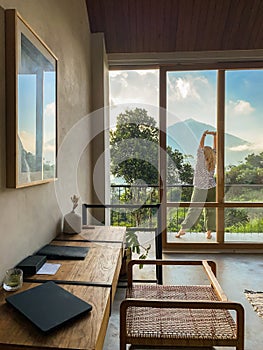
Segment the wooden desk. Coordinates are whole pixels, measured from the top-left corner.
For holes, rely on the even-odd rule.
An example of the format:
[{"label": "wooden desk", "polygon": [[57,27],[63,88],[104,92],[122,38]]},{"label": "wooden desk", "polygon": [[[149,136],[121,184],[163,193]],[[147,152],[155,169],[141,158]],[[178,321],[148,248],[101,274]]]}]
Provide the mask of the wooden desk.
[{"label": "wooden desk", "polygon": [[[5,298],[10,295],[10,292],[1,291],[0,296],[0,349],[6,350],[10,349],[14,350],[19,349],[45,349],[51,350],[56,349],[97,350],[102,348],[107,327],[110,310],[110,288],[67,285],[60,285],[70,292],[91,304],[93,308],[90,313],[62,326],[50,334],[46,335],[36,328],[31,322],[5,302]],[[24,282],[22,289],[25,290],[39,285],[34,283],[28,283]]]},{"label": "wooden desk", "polygon": [[43,281],[54,280],[61,286],[92,305],[93,309],[90,314],[73,321],[69,324],[63,326],[57,330],[47,335],[41,332],[16,310],[5,302],[5,297],[11,294],[0,289],[0,350],[40,350],[44,349],[51,350],[65,349],[76,350],[102,350],[110,314],[111,306],[115,293],[122,261],[124,244],[126,233],[125,228],[105,227],[101,226],[94,229],[85,229],[78,235],[59,235],[51,244],[59,245],[82,246],[86,246],[90,248],[89,252],[84,260],[48,260],[51,262],[61,263],[61,266],[55,275],[35,275],[30,277],[23,284],[22,290],[34,287]]},{"label": "wooden desk", "polygon": [[56,240],[68,241],[87,240],[91,242],[113,242],[111,243],[118,242],[125,243],[126,239],[126,227],[104,226],[86,226],[87,228],[85,228],[85,226],[80,234],[72,235],[60,233],[56,238]]},{"label": "wooden desk", "polygon": [[79,242],[52,241],[52,244],[56,245],[77,246],[84,246],[90,248],[86,257],[84,260],[47,260],[49,262],[62,264],[55,275],[34,275],[25,279],[28,281],[50,280],[59,281],[66,281],[86,284],[107,284],[112,290],[112,301],[113,301],[117,286],[119,274],[122,262],[122,248],[121,244],[114,244],[113,246],[105,243]]}]

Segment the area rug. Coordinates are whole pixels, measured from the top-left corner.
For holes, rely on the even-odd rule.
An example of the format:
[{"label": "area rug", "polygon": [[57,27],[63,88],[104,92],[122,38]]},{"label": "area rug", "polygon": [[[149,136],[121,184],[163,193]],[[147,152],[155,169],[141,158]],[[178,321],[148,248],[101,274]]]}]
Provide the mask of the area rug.
[{"label": "area rug", "polygon": [[244,292],[248,300],[251,304],[259,316],[263,318],[263,291],[257,291],[249,290],[245,290]]}]

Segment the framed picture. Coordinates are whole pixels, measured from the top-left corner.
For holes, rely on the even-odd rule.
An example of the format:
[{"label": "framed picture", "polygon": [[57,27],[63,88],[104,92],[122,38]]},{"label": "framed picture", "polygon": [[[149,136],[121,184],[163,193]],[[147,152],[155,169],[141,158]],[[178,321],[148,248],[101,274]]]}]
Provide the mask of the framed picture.
[{"label": "framed picture", "polygon": [[13,8],[5,12],[6,48],[6,109],[7,113],[6,124],[7,155],[6,162],[6,181],[7,187],[16,188],[35,185],[56,180],[57,131],[57,59],[47,46]]}]

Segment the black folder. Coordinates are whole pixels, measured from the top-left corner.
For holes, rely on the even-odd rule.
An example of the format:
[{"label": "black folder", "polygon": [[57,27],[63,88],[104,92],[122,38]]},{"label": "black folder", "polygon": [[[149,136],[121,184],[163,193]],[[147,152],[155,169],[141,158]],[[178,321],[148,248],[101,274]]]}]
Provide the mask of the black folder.
[{"label": "black folder", "polygon": [[48,332],[52,331],[63,324],[78,317],[83,314],[88,313],[92,310],[92,306],[88,303],[77,297],[52,281],[50,281],[41,285],[10,296],[6,298],[6,302],[10,304],[25,316],[36,326],[43,332]]},{"label": "black folder", "polygon": [[47,257],[47,259],[65,259],[80,260],[84,260],[89,250],[89,248],[88,247],[78,246],[66,246],[54,245],[48,244],[39,250],[36,254],[39,255],[43,255]]},{"label": "black folder", "polygon": [[46,256],[40,255],[31,255],[22,260],[16,267],[22,269],[25,275],[33,275],[37,273],[37,272],[43,265],[46,261]]}]

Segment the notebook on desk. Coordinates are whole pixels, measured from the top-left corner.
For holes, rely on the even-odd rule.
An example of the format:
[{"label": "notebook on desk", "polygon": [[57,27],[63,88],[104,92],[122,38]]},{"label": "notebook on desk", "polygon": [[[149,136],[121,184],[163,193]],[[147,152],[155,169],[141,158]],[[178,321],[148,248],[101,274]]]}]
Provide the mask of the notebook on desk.
[{"label": "notebook on desk", "polygon": [[89,248],[88,247],[78,246],[66,246],[54,245],[48,244],[39,250],[36,254],[39,255],[43,255],[47,257],[47,259],[65,259],[80,260],[84,260],[89,250]]},{"label": "notebook on desk", "polygon": [[63,288],[51,281],[49,281],[41,285],[10,296],[6,298],[6,302],[10,304],[26,317],[43,332],[50,332],[66,322],[91,311],[92,307],[90,304],[77,297]]}]

